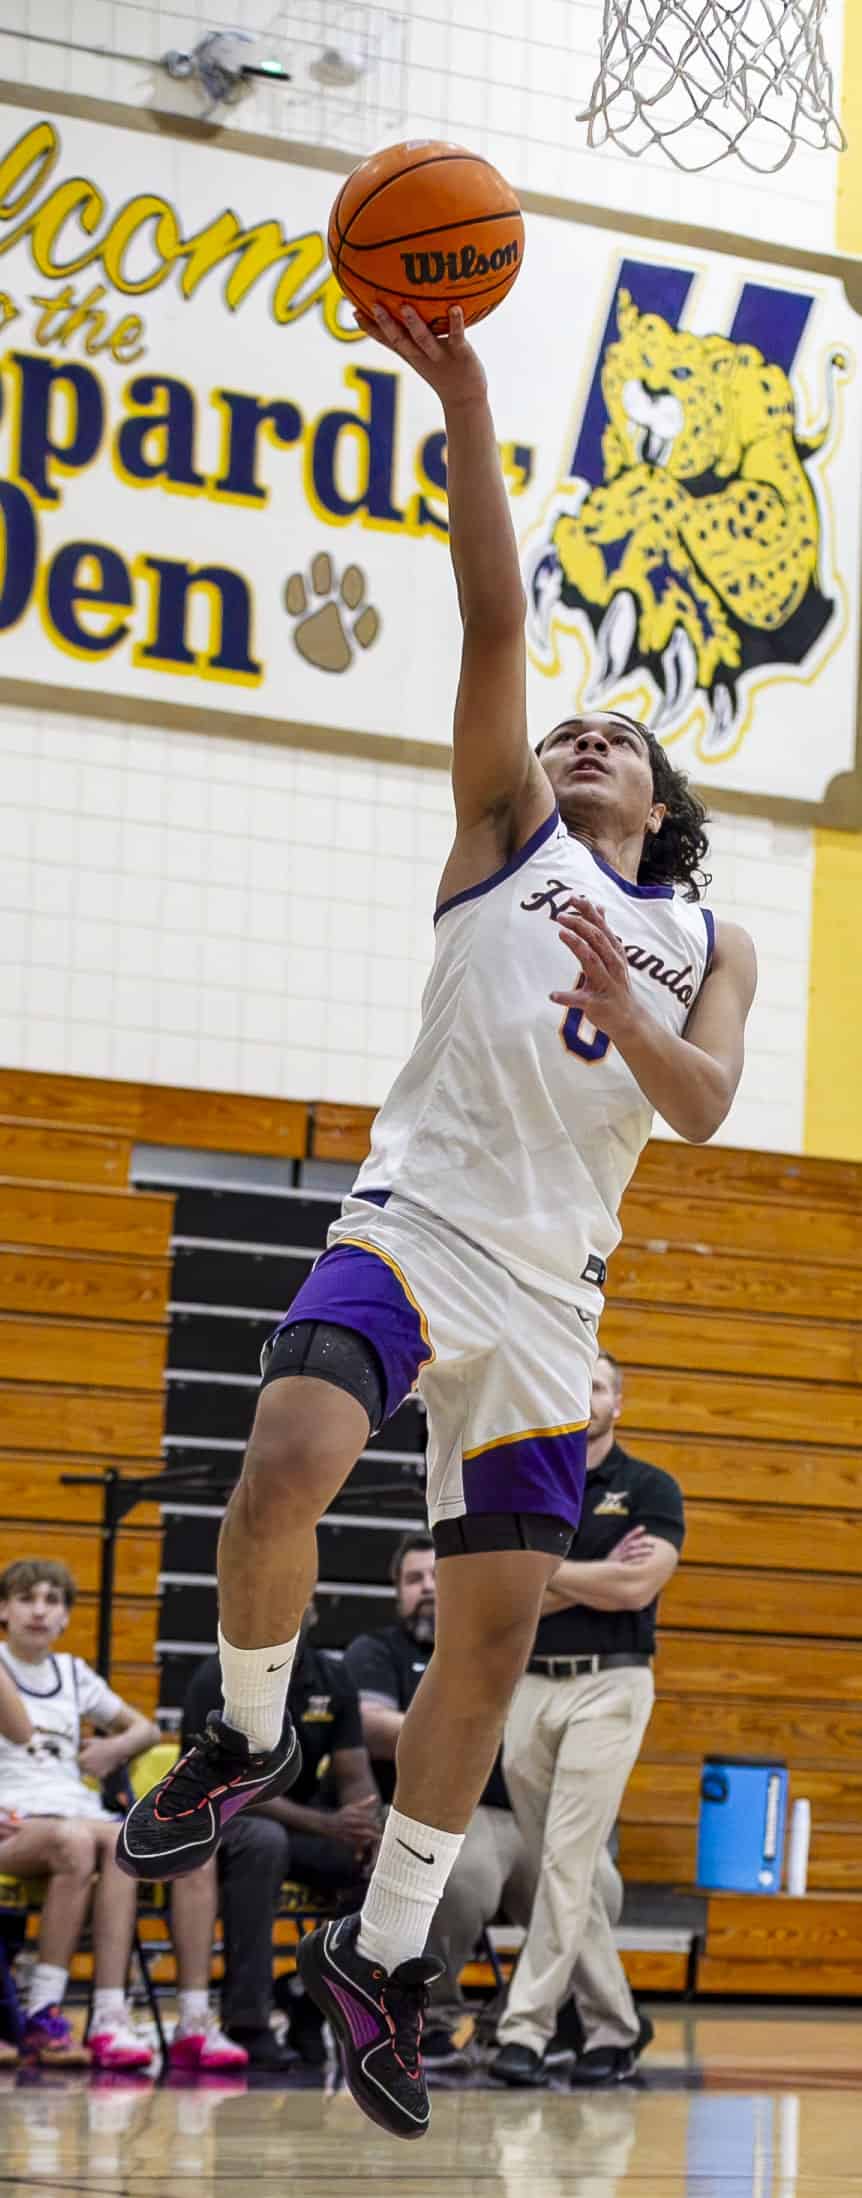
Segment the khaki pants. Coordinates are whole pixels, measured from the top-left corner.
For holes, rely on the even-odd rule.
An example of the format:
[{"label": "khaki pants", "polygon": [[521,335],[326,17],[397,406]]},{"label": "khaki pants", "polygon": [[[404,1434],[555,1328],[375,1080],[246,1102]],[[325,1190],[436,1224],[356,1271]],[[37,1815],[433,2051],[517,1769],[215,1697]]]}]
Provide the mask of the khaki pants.
[{"label": "khaki pants", "polygon": [[502,1907],[509,1921],[526,1927],[531,1913],[535,1875],[530,1868],[519,1828],[512,1811],[478,1805],[431,1926],[426,1952],[443,1963],[443,1973],[431,1987],[429,2025],[457,2023],[466,2009],[459,1983],[460,1972],[471,1957],[482,1928],[493,1921]]},{"label": "khaki pants", "polygon": [[638,2017],[613,1939],[608,1907],[613,1901],[612,1865],[603,1853],[650,1717],[654,1696],[653,1674],[649,1666],[631,1666],[563,1680],[526,1674],[514,1697],[504,1736],[504,1772],[513,1808],[538,1884],[530,1923],[498,2032],[501,2043],[519,2042],[541,2053],[554,2031],[558,2009],[572,1988],[589,2046],[628,2046],[638,2035]]}]

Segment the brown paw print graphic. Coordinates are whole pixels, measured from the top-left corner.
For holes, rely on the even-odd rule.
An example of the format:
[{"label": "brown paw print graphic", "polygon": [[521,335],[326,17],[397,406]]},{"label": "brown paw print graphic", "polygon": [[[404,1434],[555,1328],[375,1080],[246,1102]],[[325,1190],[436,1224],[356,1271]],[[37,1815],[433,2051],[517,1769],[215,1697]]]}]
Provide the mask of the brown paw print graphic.
[{"label": "brown paw print graphic", "polygon": [[311,567],[311,596],[303,573],[295,572],[287,580],[284,597],[287,613],[296,621],[293,632],[294,645],[301,656],[321,671],[345,673],[355,659],[355,647],[366,650],[375,643],[382,623],[376,609],[365,602],[366,578],[355,563],[347,566],[338,584],[329,553],[321,552],[314,557]]}]

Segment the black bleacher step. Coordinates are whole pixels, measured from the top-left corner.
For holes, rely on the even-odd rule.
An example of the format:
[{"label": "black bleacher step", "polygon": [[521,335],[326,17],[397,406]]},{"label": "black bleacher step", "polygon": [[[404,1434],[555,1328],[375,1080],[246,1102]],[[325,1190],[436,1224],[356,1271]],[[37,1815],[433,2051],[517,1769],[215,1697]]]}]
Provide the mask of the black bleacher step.
[{"label": "black bleacher step", "polygon": [[[388,1585],[390,1561],[410,1521],[408,1512],[393,1520],[383,1515],[372,1519],[348,1512],[344,1517],[329,1513],[316,1529],[320,1576],[338,1583]],[[221,1516],[192,1507],[171,1512],[166,1515],[161,1560],[163,1574],[214,1575]]]},{"label": "black bleacher step", "polygon": [[[169,1696],[163,1685],[159,1696],[163,1705],[181,1702],[195,1666],[206,1651],[205,1644],[216,1642],[217,1604],[215,1587],[182,1582],[165,1585],[161,1598],[157,1647],[164,1675],[169,1660],[180,1665],[179,1691]],[[314,1646],[344,1648],[361,1633],[375,1632],[394,1621],[395,1607],[391,1592],[358,1592],[356,1588],[330,1589],[325,1583],[314,1598],[319,1620],[313,1632]]]},{"label": "black bleacher step", "polygon": [[[180,1711],[195,1669],[207,1651],[203,1639],[194,1653],[177,1653],[170,1650],[162,1651],[159,1656],[160,1681],[159,1688],[159,1712],[166,1710]],[[216,1637],[214,1629],[211,1638],[211,1652],[216,1648]]]},{"label": "black bleacher step", "polygon": [[394,1452],[415,1452],[424,1459],[427,1436],[427,1424],[424,1406],[418,1398],[412,1396],[405,1399],[385,1422],[378,1434],[371,1438],[368,1448],[373,1451],[377,1449]]},{"label": "black bleacher step", "polygon": [[390,1566],[392,1558],[407,1528],[407,1524],[381,1517],[374,1522],[349,1514],[344,1518],[329,1513],[319,1524],[317,1534],[320,1577],[326,1580],[349,1586],[353,1584],[386,1586],[390,1584]]},{"label": "black bleacher step", "polygon": [[274,1329],[272,1317],[261,1319],[247,1312],[232,1311],[229,1315],[209,1310],[191,1311],[175,1306],[172,1314],[168,1352],[168,1364],[171,1369],[235,1374],[258,1377],[262,1346]]},{"label": "black bleacher step", "polygon": [[371,1512],[388,1515],[393,1513],[410,1518],[413,1523],[425,1523],[425,1462],[423,1454],[388,1456],[385,1451],[384,1440],[389,1431],[387,1427],[375,1445],[371,1445],[357,1462],[342,1490],[330,1507],[331,1511]]},{"label": "black bleacher step", "polygon": [[[421,1523],[425,1515],[425,1461],[421,1451],[396,1455],[387,1453],[379,1437],[376,1448],[370,1447],[357,1461],[343,1488],[330,1508],[361,1512],[396,1514]],[[220,1449],[204,1440],[199,1446],[171,1438],[165,1446],[165,1468],[176,1487],[161,1495],[162,1507],[224,1504],[241,1470],[243,1447],[241,1440]]]},{"label": "black bleacher step", "polygon": [[316,1253],[293,1255],[279,1248],[262,1251],[208,1244],[178,1242],[174,1248],[171,1294],[173,1304],[226,1306],[272,1312],[268,1325],[270,1331],[286,1310],[310,1272]]},{"label": "black bleacher step", "polygon": [[217,1601],[215,1581],[211,1578],[192,1578],[172,1579],[162,1586],[158,1622],[158,1639],[184,1644],[216,1640],[217,1624]]},{"label": "black bleacher step", "polygon": [[257,1384],[237,1377],[236,1381],[205,1378],[198,1381],[183,1380],[182,1376],[171,1375],[166,1382],[165,1429],[167,1436],[232,1439],[246,1441],[250,1430],[257,1394]]},{"label": "black bleacher step", "polygon": [[[246,1440],[250,1430],[257,1394],[257,1382],[253,1375],[220,1378],[183,1379],[183,1371],[171,1370],[166,1385],[166,1434],[171,1437],[216,1438]],[[412,1400],[406,1400],[371,1440],[369,1450],[409,1452],[424,1456],[426,1435],[425,1415]]]},{"label": "black bleacher step", "polygon": [[313,1197],[297,1191],[229,1191],[191,1186],[178,1189],[173,1233],[178,1236],[223,1239],[248,1243],[307,1246],[316,1253],[325,1246],[327,1229],[340,1210],[340,1197]]}]

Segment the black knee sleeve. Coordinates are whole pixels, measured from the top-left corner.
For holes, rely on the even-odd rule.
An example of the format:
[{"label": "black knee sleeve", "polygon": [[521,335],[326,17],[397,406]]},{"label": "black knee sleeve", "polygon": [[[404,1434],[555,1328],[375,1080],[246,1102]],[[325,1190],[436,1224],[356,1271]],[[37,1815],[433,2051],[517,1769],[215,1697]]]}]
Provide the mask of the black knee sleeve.
[{"label": "black knee sleeve", "polygon": [[265,1344],[261,1356],[262,1387],[283,1377],[308,1376],[325,1381],[355,1398],[368,1415],[372,1434],[378,1431],[385,1415],[385,1381],[379,1357],[368,1339],[353,1329],[322,1321],[297,1320],[284,1328]]}]

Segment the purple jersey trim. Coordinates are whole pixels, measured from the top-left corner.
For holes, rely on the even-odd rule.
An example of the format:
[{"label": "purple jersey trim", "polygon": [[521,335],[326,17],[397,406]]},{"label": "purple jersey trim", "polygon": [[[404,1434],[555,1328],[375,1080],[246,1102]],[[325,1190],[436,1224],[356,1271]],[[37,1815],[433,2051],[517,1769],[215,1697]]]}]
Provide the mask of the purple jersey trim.
[{"label": "purple jersey trim", "polygon": [[599,869],[615,882],[627,896],[639,898],[674,898],[674,889],[672,885],[655,884],[642,886],[625,879],[617,872],[592,848],[586,849]]},{"label": "purple jersey trim", "polygon": [[705,907],[701,908],[707,939],[707,954],[703,977],[703,982],[709,973],[713,960],[715,948],[715,919],[711,910]]},{"label": "purple jersey trim", "polygon": [[503,866],[480,883],[457,894],[438,905],[435,911],[434,923],[456,906],[485,895],[519,870],[556,830],[560,821],[559,812],[555,807],[551,814],[514,856]]},{"label": "purple jersey trim", "polygon": [[384,1381],[384,1418],[388,1417],[412,1390],[422,1367],[435,1356],[420,1309],[411,1302],[395,1268],[372,1244],[337,1244],[320,1256],[274,1333],[273,1343],[284,1328],[298,1321],[319,1321],[353,1330],[370,1344],[380,1363]]},{"label": "purple jersey trim", "polygon": [[562,1435],[542,1434],[525,1436],[524,1440],[492,1444],[487,1450],[474,1453],[463,1460],[464,1511],[468,1517],[484,1513],[530,1512],[555,1516],[576,1529],[580,1522],[586,1474],[587,1429],[577,1429]]}]

